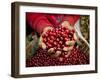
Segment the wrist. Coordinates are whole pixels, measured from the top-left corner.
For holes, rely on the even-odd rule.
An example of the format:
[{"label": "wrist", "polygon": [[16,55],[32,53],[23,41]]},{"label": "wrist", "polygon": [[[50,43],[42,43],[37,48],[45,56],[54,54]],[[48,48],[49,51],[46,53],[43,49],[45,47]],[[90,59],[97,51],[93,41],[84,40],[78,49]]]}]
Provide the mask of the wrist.
[{"label": "wrist", "polygon": [[62,22],[61,25],[63,27],[65,27],[69,29],[70,30],[74,29],[73,25],[72,27],[71,24],[66,20]]}]

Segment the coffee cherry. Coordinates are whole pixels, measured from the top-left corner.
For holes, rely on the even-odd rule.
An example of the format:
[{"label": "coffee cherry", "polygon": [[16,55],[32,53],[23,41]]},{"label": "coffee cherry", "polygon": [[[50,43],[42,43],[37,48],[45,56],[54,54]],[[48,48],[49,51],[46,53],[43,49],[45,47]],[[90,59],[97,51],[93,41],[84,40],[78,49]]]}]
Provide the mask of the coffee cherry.
[{"label": "coffee cherry", "polygon": [[64,32],[61,32],[61,35],[64,35]]},{"label": "coffee cherry", "polygon": [[60,44],[57,44],[57,48],[60,48],[61,47]]},{"label": "coffee cherry", "polygon": [[52,36],[54,36],[55,38],[56,34],[54,30]]},{"label": "coffee cherry", "polygon": [[53,32],[52,31],[48,34],[53,35]]},{"label": "coffee cherry", "polygon": [[68,34],[69,32],[68,28],[67,30],[66,28],[65,33]]},{"label": "coffee cherry", "polygon": [[66,37],[64,38],[65,42],[70,40],[70,39]]},{"label": "coffee cherry", "polygon": [[48,37],[48,33],[47,33],[43,35],[46,37]]},{"label": "coffee cherry", "polygon": [[46,38],[46,35],[42,35],[43,38]]},{"label": "coffee cherry", "polygon": [[60,40],[58,37],[57,39],[58,43]]},{"label": "coffee cherry", "polygon": [[49,30],[46,32],[50,33],[51,31],[51,29],[47,29]]},{"label": "coffee cherry", "polygon": [[70,32],[68,35],[69,38],[72,38],[73,36],[72,32],[71,34]]},{"label": "coffee cherry", "polygon": [[75,33],[75,30],[73,28],[72,32]]},{"label": "coffee cherry", "polygon": [[63,40],[64,39],[61,35],[60,39]]},{"label": "coffee cherry", "polygon": [[64,43],[61,41],[59,41],[59,44],[62,45]]},{"label": "coffee cherry", "polygon": [[63,60],[63,58],[61,57],[59,57],[59,61],[62,62]]},{"label": "coffee cherry", "polygon": [[54,40],[55,39],[54,36],[51,36],[51,39]]},{"label": "coffee cherry", "polygon": [[57,42],[55,40],[54,43],[55,47],[57,44]]},{"label": "coffee cherry", "polygon": [[46,43],[47,39],[45,38],[43,38],[43,42]]},{"label": "coffee cherry", "polygon": [[48,41],[52,44],[53,44],[53,40]]}]

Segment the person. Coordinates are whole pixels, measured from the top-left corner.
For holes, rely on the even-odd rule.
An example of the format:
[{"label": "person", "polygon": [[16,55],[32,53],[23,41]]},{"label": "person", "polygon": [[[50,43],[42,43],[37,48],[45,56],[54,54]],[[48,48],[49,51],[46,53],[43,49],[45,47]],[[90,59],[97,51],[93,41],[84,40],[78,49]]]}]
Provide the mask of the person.
[{"label": "person", "polygon": [[[53,30],[51,29],[56,28],[59,26],[66,27],[70,30],[74,29],[74,27],[75,23],[79,20],[80,16],[79,15],[75,15],[63,14],[54,14],[40,13],[27,12],[26,15],[26,20],[27,22],[33,30],[35,30],[38,34],[39,32],[40,37],[39,44],[40,47],[41,45],[42,49],[46,49],[46,45],[47,44],[43,43],[42,35],[46,33],[48,30],[49,29]],[[68,47],[68,49],[72,50],[72,49],[74,45],[74,44],[73,42],[72,46]],[[76,33],[74,36],[77,41],[77,38]]]}]

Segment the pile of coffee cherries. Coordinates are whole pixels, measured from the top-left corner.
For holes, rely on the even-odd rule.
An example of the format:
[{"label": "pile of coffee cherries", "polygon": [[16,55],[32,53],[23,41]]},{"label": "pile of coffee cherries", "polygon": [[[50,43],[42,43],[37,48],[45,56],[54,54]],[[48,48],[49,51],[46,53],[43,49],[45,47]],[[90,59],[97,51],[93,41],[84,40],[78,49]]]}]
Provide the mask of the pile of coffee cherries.
[{"label": "pile of coffee cherries", "polygon": [[68,65],[78,65],[85,64],[89,64],[89,54],[87,54],[80,50],[80,48],[73,48],[73,50],[71,50],[70,54],[67,58],[66,55],[62,55],[56,58],[53,58],[47,55],[47,51],[42,49],[43,48],[39,48],[36,53],[37,54],[33,55],[33,57],[29,59],[26,60],[26,67],[34,67],[49,66],[53,66]]},{"label": "pile of coffee cherries", "polygon": [[48,50],[53,48],[55,52],[57,51],[61,51],[62,52],[65,46],[66,48],[72,45],[67,44],[68,41],[72,41],[75,42],[74,36],[75,30],[74,29],[70,30],[68,28],[64,27],[59,27],[52,30],[48,30],[45,34],[42,35],[43,41],[46,45],[46,49]]}]

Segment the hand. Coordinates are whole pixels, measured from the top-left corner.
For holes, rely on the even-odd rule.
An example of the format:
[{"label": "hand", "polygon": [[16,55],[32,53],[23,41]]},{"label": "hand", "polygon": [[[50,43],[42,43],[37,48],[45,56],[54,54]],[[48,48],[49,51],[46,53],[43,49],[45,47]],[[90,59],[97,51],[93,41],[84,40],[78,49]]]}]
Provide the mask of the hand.
[{"label": "hand", "polygon": [[[69,44],[69,47],[64,47],[63,49],[64,51],[68,51],[72,50],[75,44],[75,43],[78,39],[77,35],[76,34],[75,32],[73,35],[73,36],[75,40],[72,40],[65,42],[68,46]],[[68,21],[64,21],[60,24],[62,27],[69,28],[67,29],[75,31],[74,26],[72,26]]]},{"label": "hand", "polygon": [[47,46],[46,45],[43,41],[43,39],[42,35],[44,35],[48,30],[52,30],[53,28],[49,26],[48,26],[44,28],[43,32],[40,37],[39,41],[39,45],[42,49],[46,49]]},{"label": "hand", "polygon": [[74,29],[74,27],[67,21],[63,21],[60,25],[63,27],[65,27],[69,29],[70,30]]}]

